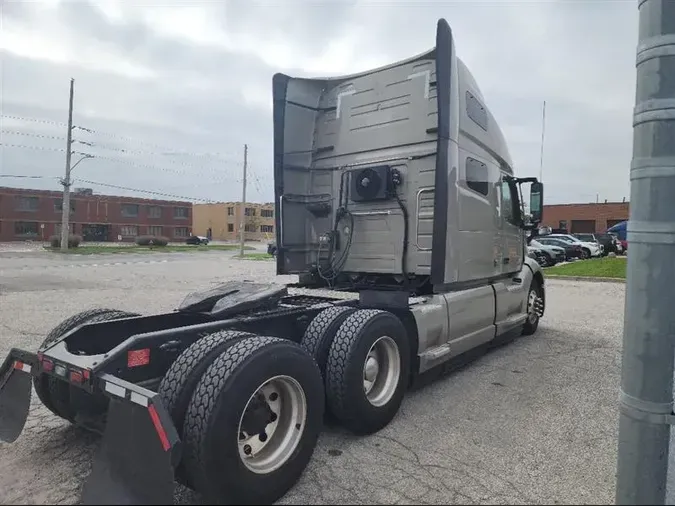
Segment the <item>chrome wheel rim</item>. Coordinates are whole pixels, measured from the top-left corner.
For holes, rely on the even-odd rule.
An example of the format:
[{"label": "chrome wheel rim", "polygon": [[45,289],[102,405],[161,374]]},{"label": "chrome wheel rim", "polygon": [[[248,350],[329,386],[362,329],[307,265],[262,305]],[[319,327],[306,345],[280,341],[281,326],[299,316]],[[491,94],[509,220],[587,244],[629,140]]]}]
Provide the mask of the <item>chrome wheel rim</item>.
[{"label": "chrome wheel rim", "polygon": [[534,324],[538,317],[536,310],[537,294],[535,290],[531,290],[528,297],[527,307],[528,319],[529,323]]},{"label": "chrome wheel rim", "polygon": [[296,380],[288,376],[277,376],[262,384],[249,399],[240,420],[237,434],[239,454],[244,465],[251,471],[258,474],[268,474],[278,469],[286,463],[297,447],[304,431],[307,413],[307,403],[304,391]]},{"label": "chrome wheel rim", "polygon": [[395,394],[399,382],[401,371],[401,361],[399,349],[395,341],[390,336],[382,336],[372,345],[366,357],[363,368],[363,388],[367,399],[373,406],[380,407],[387,404]]}]

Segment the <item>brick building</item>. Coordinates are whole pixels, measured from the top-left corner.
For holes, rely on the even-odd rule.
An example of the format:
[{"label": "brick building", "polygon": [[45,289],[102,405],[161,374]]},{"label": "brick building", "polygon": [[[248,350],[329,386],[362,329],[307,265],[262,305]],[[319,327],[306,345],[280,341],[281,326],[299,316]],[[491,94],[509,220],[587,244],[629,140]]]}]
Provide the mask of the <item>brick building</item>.
[{"label": "brick building", "polygon": [[[165,236],[172,241],[182,241],[191,234],[192,222],[192,202],[170,201],[94,194],[90,189],[79,189],[71,192],[70,203],[71,210],[70,219],[71,233],[81,235],[85,241],[132,241],[139,235]],[[35,240],[48,240],[50,236],[61,234],[62,192],[54,191],[0,187],[0,241]]]},{"label": "brick building", "polygon": [[[193,208],[193,229],[195,234],[206,236],[210,227],[213,240],[230,241],[239,240],[239,229],[241,210],[241,202],[226,202],[224,203],[202,204],[195,204]],[[272,241],[275,235],[274,203],[247,203],[245,211],[245,239],[252,241]]]},{"label": "brick building", "polygon": [[545,205],[543,215],[543,225],[555,229],[565,229],[572,233],[601,233],[617,223],[628,220],[629,214],[629,202],[609,202],[604,203],[565,204],[553,205]]}]

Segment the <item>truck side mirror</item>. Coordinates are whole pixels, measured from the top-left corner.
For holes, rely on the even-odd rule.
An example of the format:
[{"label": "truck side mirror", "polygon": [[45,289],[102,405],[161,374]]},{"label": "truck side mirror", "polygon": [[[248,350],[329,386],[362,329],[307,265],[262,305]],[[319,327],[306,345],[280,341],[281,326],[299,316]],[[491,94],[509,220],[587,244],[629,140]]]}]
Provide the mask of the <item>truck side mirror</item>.
[{"label": "truck side mirror", "polygon": [[529,209],[531,217],[531,223],[537,225],[542,222],[543,214],[543,194],[544,192],[543,183],[539,182],[535,182],[531,184],[530,191],[530,200]]}]

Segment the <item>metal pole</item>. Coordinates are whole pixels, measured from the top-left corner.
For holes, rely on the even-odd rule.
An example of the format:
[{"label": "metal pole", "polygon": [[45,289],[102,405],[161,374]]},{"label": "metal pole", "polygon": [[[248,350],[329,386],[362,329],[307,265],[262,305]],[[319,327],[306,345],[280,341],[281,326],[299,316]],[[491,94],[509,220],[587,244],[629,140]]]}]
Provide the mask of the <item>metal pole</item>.
[{"label": "metal pole", "polygon": [[546,101],[543,102],[542,117],[542,133],[541,137],[540,156],[540,170],[539,181],[543,183],[543,167],[544,147],[545,131],[546,109]]},{"label": "metal pole", "polygon": [[242,200],[240,214],[240,256],[243,257],[244,255],[245,239],[245,219],[246,197],[247,173],[247,153],[248,149],[246,144],[244,147],[243,180],[242,193]]},{"label": "metal pole", "polygon": [[65,176],[62,182],[64,188],[63,192],[62,205],[61,236],[61,251],[68,251],[69,225],[70,201],[70,189],[71,183],[70,179],[71,167],[72,125],[74,89],[74,79],[71,78],[70,85],[69,113],[68,118],[67,144],[66,149],[66,157]]},{"label": "metal pole", "polygon": [[[675,346],[675,313],[672,300],[675,273],[675,114],[675,2],[671,0],[638,0],[639,14],[639,37],[637,53],[636,104],[633,123],[634,127],[633,159],[630,172],[631,185],[628,236],[629,250],[628,254],[620,406],[616,499],[616,504],[664,504],[666,499],[671,414],[673,407],[673,374]],[[668,502],[672,504],[672,487],[668,487]]]}]

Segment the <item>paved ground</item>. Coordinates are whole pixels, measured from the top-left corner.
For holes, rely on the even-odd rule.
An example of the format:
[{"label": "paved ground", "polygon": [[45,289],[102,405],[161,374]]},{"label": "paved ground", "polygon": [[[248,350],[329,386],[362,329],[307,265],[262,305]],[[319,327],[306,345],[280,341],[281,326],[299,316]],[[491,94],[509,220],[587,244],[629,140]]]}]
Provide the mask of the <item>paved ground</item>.
[{"label": "paved ground", "polygon": [[[613,501],[616,448],[616,401],[618,389],[624,284],[549,281],[548,312],[537,335],[496,350],[465,369],[408,395],[396,420],[377,436],[358,438],[328,427],[301,482],[281,502],[285,503],[318,504],[374,503],[483,504],[606,504]],[[173,309],[187,292],[228,279],[269,280],[273,273],[273,263],[235,260],[230,253],[117,255],[78,257],[0,252],[0,360],[13,345],[35,350],[45,334],[58,322],[72,314],[96,305],[149,313]],[[24,434],[13,446],[0,443],[0,504],[74,504],[99,439],[64,424],[34,402]],[[175,500],[182,505],[200,503],[197,495],[180,488]]]}]

